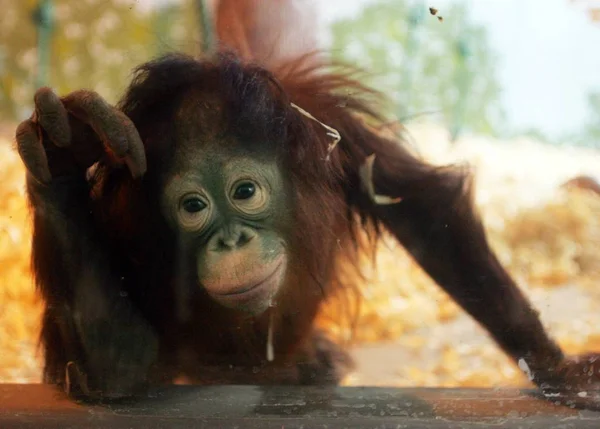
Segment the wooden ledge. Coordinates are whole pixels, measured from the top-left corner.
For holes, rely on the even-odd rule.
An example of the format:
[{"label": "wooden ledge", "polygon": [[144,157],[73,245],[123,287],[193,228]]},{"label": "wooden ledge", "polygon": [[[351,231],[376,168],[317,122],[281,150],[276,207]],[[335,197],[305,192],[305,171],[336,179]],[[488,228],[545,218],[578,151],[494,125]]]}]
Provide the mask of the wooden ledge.
[{"label": "wooden ledge", "polygon": [[322,388],[315,387],[195,386],[171,386],[153,390],[150,395],[127,404],[85,405],[74,403],[52,387],[39,384],[22,385],[14,384],[0,384],[0,429],[99,428],[129,429],[180,428],[273,428],[277,429],[308,428],[412,428],[419,429],[506,428],[541,429],[600,428],[600,412],[582,411],[535,398],[535,391],[513,389],[465,389],[352,387]]}]

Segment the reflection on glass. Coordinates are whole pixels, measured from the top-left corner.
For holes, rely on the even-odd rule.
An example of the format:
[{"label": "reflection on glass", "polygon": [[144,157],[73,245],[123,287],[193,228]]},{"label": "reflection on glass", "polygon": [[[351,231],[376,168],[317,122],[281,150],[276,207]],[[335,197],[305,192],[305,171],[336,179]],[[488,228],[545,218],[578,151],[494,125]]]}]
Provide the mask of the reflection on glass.
[{"label": "reflection on glass", "polygon": [[[51,382],[86,393],[111,392],[117,396],[150,382],[233,383],[328,383],[400,386],[528,386],[545,383],[561,392],[566,383],[575,386],[570,394],[586,398],[587,380],[597,381],[592,357],[575,363],[562,358],[599,351],[597,282],[600,278],[600,95],[597,16],[600,4],[565,0],[541,1],[348,1],[259,3],[255,1],[80,1],[0,2],[7,20],[0,30],[0,180],[0,351],[0,383]],[[275,77],[226,57],[199,62],[188,57],[166,58],[145,67],[130,88],[132,68],[172,51],[197,56],[217,38],[271,68]],[[326,71],[316,75],[279,65],[315,48],[322,48],[327,56],[309,56],[295,66],[313,67],[329,57],[364,69],[347,81]],[[35,290],[30,260],[34,230],[40,257],[34,263],[49,309]],[[383,228],[380,241],[373,243],[373,221]],[[470,189],[483,226],[479,226],[468,196]],[[380,117],[370,115],[364,103],[375,102]],[[93,179],[94,198],[89,199],[86,177]],[[45,326],[44,347],[37,348],[41,326]],[[33,209],[27,208],[26,171]],[[381,91],[374,98],[361,85]],[[83,87],[99,94],[75,92]],[[431,166],[456,165],[440,171]],[[357,216],[367,218],[365,230]]]}]

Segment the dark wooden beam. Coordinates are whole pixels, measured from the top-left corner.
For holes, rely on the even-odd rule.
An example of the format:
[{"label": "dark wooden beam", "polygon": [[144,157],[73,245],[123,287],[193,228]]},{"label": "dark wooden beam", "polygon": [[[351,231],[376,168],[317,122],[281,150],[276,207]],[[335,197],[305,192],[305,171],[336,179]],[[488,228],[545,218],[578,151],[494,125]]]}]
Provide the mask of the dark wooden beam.
[{"label": "dark wooden beam", "polygon": [[541,429],[600,428],[600,414],[557,405],[534,397],[534,392],[515,389],[453,389],[419,388],[407,389],[359,387],[343,387],[337,388],[226,386],[213,387],[175,386],[153,390],[149,396],[125,403],[105,405],[87,405],[74,403],[52,387],[41,385],[0,384],[0,429],[99,428],[123,429],[186,428],[269,428],[280,429],[303,428],[307,429],[330,428],[410,428],[421,429],[506,428]]}]

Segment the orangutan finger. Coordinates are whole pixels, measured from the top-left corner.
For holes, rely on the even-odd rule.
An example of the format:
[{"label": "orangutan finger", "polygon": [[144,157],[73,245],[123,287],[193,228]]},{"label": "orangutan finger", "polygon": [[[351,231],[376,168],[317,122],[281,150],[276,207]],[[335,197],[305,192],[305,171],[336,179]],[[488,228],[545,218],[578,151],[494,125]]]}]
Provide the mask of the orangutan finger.
[{"label": "orangutan finger", "polygon": [[27,120],[20,123],[16,130],[16,137],[17,149],[27,169],[34,178],[40,182],[46,184],[50,182],[52,178],[50,171],[46,154],[42,144],[38,128],[31,120]]},{"label": "orangutan finger", "polygon": [[123,129],[120,119],[115,116],[113,109],[103,98],[93,91],[83,90],[78,90],[62,98],[62,102],[68,111],[80,120],[91,126],[96,133],[107,147],[119,158],[123,157],[126,153],[128,148],[127,137]]},{"label": "orangutan finger", "polygon": [[129,147],[128,152],[125,158],[125,160],[130,170],[133,177],[136,178],[143,176],[146,172],[147,166],[145,151],[141,138],[135,126],[127,116],[121,112],[117,111],[119,115],[124,116],[123,123],[128,137]]},{"label": "orangutan finger", "polygon": [[61,100],[69,112],[79,119],[91,126],[108,149],[117,157],[125,160],[135,178],[146,171],[146,163],[145,152],[139,135],[133,124],[127,116],[107,103],[101,96],[91,91],[81,90],[72,93]]},{"label": "orangutan finger", "polygon": [[35,112],[35,119],[39,125],[43,128],[50,139],[56,146],[65,147],[69,145],[71,141],[71,131],[69,125],[68,114],[60,99],[50,88],[42,87],[36,91],[34,96]]}]

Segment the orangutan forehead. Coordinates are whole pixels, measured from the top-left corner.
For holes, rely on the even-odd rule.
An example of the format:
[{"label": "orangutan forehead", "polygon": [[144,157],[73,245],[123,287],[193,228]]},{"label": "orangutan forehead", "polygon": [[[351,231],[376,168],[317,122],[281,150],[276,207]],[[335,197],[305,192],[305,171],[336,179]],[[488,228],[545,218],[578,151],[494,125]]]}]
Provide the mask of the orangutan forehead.
[{"label": "orangutan forehead", "polygon": [[219,94],[196,90],[192,90],[184,96],[175,116],[176,126],[178,136],[185,140],[194,140],[199,138],[213,141],[218,138],[223,138],[227,130],[227,119],[225,113],[225,107],[223,99]]},{"label": "orangutan forehead", "polygon": [[182,97],[175,111],[175,121],[176,139],[183,152],[209,149],[217,147],[221,151],[233,150],[238,153],[258,155],[267,154],[272,158],[275,148],[286,140],[286,130],[283,111],[277,108],[278,101],[270,94],[257,90],[252,98],[243,92],[229,90],[217,86],[216,88],[190,88]]}]

